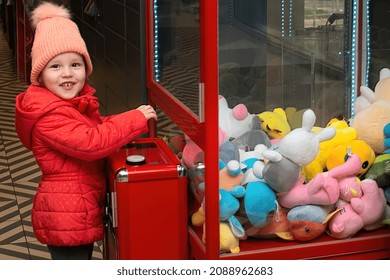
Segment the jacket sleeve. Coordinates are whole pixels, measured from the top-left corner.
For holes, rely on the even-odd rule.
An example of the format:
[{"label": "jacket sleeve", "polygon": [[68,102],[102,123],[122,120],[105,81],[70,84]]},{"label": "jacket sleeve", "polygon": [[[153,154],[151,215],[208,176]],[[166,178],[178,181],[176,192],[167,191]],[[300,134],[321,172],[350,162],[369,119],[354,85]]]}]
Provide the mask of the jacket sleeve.
[{"label": "jacket sleeve", "polygon": [[88,119],[75,114],[73,109],[67,109],[60,110],[54,110],[42,117],[36,124],[33,134],[48,146],[74,158],[90,161],[103,158],[107,156],[128,143],[137,136],[148,131],[148,125],[145,117],[139,110],[132,110],[103,119],[103,123],[96,125],[91,123]]}]

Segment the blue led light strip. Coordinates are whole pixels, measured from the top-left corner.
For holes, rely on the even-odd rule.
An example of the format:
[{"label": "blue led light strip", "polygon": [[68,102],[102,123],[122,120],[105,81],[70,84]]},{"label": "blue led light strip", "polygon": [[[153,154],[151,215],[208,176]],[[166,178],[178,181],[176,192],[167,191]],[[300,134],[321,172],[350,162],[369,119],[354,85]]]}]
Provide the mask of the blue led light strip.
[{"label": "blue led light strip", "polygon": [[289,5],[289,34],[288,32],[289,36],[292,36],[292,25],[293,9],[293,0],[290,0]]},{"label": "blue led light strip", "polygon": [[158,46],[158,9],[157,0],[154,0],[153,10],[154,18],[154,70],[155,80],[158,82],[160,82],[160,77],[159,64],[158,59],[159,61]]},{"label": "blue led light strip", "polygon": [[285,5],[284,0],[282,0],[281,3],[281,36],[283,37],[285,34]]},{"label": "blue led light strip", "polygon": [[368,87],[369,80],[370,64],[371,57],[370,42],[370,21],[369,8],[370,0],[366,0],[365,18],[366,18],[365,25],[366,23],[366,53],[367,51],[366,64],[365,83]]},{"label": "blue led light strip", "polygon": [[356,88],[357,82],[356,84],[357,64],[357,35],[358,13],[358,0],[354,0],[353,3],[352,24],[352,34],[351,55],[351,116],[353,119],[354,115],[354,105],[357,94]]}]

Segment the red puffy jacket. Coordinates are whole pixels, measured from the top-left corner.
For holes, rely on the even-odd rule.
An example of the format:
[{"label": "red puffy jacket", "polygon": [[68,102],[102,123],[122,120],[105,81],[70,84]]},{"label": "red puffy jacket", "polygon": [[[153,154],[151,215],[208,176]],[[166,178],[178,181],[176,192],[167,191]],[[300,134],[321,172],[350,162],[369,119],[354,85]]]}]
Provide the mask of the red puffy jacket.
[{"label": "red puffy jacket", "polygon": [[147,132],[147,119],[138,109],[107,117],[101,117],[98,110],[97,98],[93,96],[95,90],[86,83],[78,97],[71,100],[64,100],[60,98],[43,88],[32,85],[23,93],[16,97],[15,128],[22,143],[32,151],[41,170],[42,176],[34,200],[32,212],[32,221],[33,229],[37,239],[44,244],[60,246],[74,246],[91,243],[103,239],[103,219],[106,190],[106,179],[104,171],[104,158],[119,148],[130,142],[137,135]]}]

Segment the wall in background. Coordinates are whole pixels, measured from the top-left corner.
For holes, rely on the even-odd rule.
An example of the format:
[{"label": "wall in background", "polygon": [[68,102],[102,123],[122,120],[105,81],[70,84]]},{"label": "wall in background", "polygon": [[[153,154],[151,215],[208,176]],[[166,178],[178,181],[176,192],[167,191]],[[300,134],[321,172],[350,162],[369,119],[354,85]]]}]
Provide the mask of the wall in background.
[{"label": "wall in background", "polygon": [[70,0],[69,4],[73,14],[73,18],[78,25],[81,33],[86,42],[94,67],[93,73],[90,79],[91,84],[96,88],[101,104],[101,111],[103,115],[117,113],[136,107],[142,103],[147,103],[146,91],[145,54],[144,29],[144,1],[140,0],[127,1],[125,0],[96,0],[92,1],[84,0]]}]

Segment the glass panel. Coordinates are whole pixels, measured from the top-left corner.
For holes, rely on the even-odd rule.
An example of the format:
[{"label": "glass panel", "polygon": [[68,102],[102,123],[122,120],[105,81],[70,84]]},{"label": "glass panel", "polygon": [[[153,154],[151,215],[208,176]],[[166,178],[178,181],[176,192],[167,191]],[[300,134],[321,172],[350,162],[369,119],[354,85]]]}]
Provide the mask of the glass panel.
[{"label": "glass panel", "polygon": [[155,1],[155,25],[157,32],[155,35],[156,42],[155,55],[155,79],[173,95],[196,114],[199,112],[198,106],[199,80],[200,75],[199,70],[200,59],[199,56],[200,43],[199,36],[199,1],[165,0]]},{"label": "glass panel", "polygon": [[264,111],[271,111],[277,107],[283,108],[292,107],[298,110],[311,108],[315,111],[317,118],[316,125],[323,126],[332,118],[341,115],[347,116],[349,101],[346,94],[345,75],[345,50],[347,35],[344,26],[344,1],[318,0],[221,0],[219,4],[219,34],[220,93],[227,99],[230,109],[240,103],[245,103],[250,113],[260,113]]},{"label": "glass panel", "polygon": [[368,46],[368,52],[366,56],[369,60],[367,81],[363,82],[371,89],[374,89],[379,79],[379,73],[381,69],[385,67],[390,68],[390,29],[389,20],[390,2],[387,0],[377,0],[369,2],[368,10],[369,8],[369,36],[370,40],[367,42]]}]

